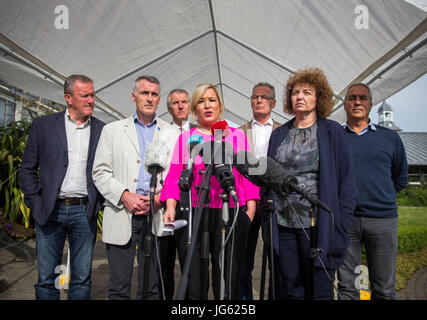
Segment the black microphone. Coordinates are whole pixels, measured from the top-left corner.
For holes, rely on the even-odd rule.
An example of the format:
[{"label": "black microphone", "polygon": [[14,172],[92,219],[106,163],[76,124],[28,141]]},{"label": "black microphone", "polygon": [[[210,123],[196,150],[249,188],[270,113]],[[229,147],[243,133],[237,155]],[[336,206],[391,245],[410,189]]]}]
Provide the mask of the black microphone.
[{"label": "black microphone", "polygon": [[236,171],[237,170],[255,185],[268,188],[280,194],[283,192],[287,194],[294,192],[299,194],[309,201],[312,205],[316,205],[329,212],[332,212],[326,205],[314,196],[309,194],[299,186],[296,177],[286,172],[286,171],[280,163],[269,157],[263,157],[257,158],[246,150],[240,150],[234,158]]},{"label": "black microphone", "polygon": [[192,171],[195,159],[202,151],[203,145],[203,139],[200,135],[196,134],[191,136],[187,141],[187,149],[190,155],[186,165],[186,168],[182,170],[180,178],[178,183],[179,187],[182,192],[187,192],[190,190],[193,176]]}]

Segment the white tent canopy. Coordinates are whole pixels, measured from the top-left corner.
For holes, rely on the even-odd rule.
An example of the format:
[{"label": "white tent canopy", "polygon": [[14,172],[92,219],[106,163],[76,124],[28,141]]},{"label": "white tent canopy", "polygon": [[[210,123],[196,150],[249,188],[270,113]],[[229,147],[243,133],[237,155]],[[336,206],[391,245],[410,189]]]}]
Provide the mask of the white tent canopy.
[{"label": "white tent canopy", "polygon": [[66,76],[75,73],[86,74],[94,80],[98,101],[95,116],[107,122],[128,116],[136,109],[130,98],[134,80],[142,74],[153,75],[160,79],[162,97],[158,112],[163,119],[170,120],[166,105],[166,95],[174,88],[184,88],[191,94],[197,84],[208,82],[217,84],[221,90],[226,107],[225,118],[240,125],[252,118],[249,98],[253,85],[264,80],[275,86],[277,104],[272,117],[282,123],[291,117],[283,113],[282,98],[284,85],[292,72],[308,66],[315,66],[324,70],[337,97],[337,105],[331,118],[341,122],[346,118],[340,100],[349,84],[356,81],[370,84],[374,95],[374,104],[390,96],[425,74],[427,70],[427,14],[423,9],[403,0],[173,0],[72,0],[0,0],[0,49],[3,53],[0,58],[0,79],[12,85],[59,103],[64,103],[62,84]]}]

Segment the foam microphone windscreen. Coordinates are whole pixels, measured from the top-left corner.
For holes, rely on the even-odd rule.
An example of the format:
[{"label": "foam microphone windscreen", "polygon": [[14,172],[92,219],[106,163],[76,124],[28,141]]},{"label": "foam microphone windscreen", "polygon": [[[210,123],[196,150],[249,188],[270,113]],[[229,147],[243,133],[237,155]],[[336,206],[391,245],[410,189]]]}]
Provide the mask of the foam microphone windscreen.
[{"label": "foam microphone windscreen", "polygon": [[152,167],[155,166],[161,167],[163,171],[167,167],[168,163],[168,157],[167,159],[168,151],[168,150],[164,144],[152,143],[150,143],[147,147],[145,154],[146,153],[144,164],[145,169],[150,173],[152,173]]}]

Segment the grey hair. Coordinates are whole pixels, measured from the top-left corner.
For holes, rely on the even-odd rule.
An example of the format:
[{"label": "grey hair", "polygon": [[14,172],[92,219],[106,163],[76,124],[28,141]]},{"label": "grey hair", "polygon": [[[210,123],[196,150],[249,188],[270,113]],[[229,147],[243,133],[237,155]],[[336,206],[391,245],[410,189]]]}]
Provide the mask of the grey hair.
[{"label": "grey hair", "polygon": [[345,101],[347,101],[348,95],[349,90],[353,87],[361,86],[367,89],[368,91],[370,101],[372,104],[372,92],[370,88],[367,84],[361,83],[353,83],[355,84],[351,84],[347,89],[345,97]]},{"label": "grey hair", "polygon": [[64,83],[64,94],[73,94],[73,88],[76,81],[79,81],[83,83],[92,83],[93,85],[93,80],[90,78],[84,75],[78,74],[73,74],[66,78],[66,79]]},{"label": "grey hair", "polygon": [[274,101],[275,99],[275,90],[274,86],[273,86],[270,84],[266,82],[260,82],[258,83],[253,87],[252,92],[255,88],[260,87],[268,87],[270,90],[270,99],[271,97]]},{"label": "grey hair", "polygon": [[139,82],[142,80],[145,80],[151,83],[157,84],[159,88],[159,93],[160,91],[160,81],[154,76],[153,76],[144,75],[137,78],[134,83],[133,90],[132,90],[135,94],[137,91]]},{"label": "grey hair", "polygon": [[183,89],[175,89],[171,91],[170,92],[167,97],[166,103],[168,110],[170,107],[171,99],[171,95],[174,93],[179,93],[177,94],[184,93],[188,96],[187,97],[189,96],[187,91]]}]

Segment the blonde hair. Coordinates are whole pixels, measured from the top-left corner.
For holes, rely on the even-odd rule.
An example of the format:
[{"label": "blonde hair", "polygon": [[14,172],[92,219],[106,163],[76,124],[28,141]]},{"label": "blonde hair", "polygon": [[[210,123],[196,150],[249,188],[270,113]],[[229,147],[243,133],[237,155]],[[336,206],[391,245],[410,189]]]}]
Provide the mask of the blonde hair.
[{"label": "blonde hair", "polygon": [[284,90],[284,112],[291,115],[295,114],[292,107],[292,102],[291,100],[293,87],[298,84],[307,84],[311,86],[315,89],[316,97],[316,112],[318,117],[325,119],[332,113],[333,107],[333,92],[323,71],[318,68],[308,68],[306,69],[297,71],[296,73],[290,76]]},{"label": "blonde hair", "polygon": [[193,120],[195,115],[196,117],[196,109],[199,101],[208,89],[213,89],[218,99],[218,100],[220,107],[220,117],[221,119],[221,115],[224,113],[225,107],[222,98],[216,86],[210,83],[202,83],[204,84],[199,84],[195,89],[192,95],[190,103],[190,111],[192,115]]}]

